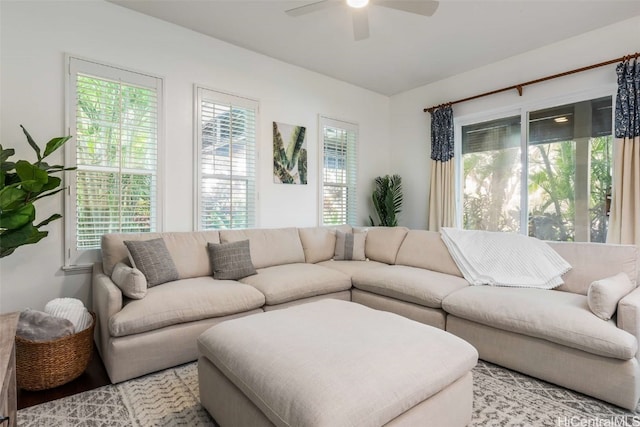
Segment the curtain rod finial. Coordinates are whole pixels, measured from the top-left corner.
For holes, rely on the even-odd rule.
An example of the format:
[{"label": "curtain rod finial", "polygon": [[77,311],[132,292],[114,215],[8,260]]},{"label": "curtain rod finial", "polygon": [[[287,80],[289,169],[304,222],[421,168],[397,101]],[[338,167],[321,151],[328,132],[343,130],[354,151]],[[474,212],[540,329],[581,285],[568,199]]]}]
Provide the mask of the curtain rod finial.
[{"label": "curtain rod finial", "polygon": [[521,96],[523,95],[523,86],[521,85],[517,85],[516,88],[520,97]]}]

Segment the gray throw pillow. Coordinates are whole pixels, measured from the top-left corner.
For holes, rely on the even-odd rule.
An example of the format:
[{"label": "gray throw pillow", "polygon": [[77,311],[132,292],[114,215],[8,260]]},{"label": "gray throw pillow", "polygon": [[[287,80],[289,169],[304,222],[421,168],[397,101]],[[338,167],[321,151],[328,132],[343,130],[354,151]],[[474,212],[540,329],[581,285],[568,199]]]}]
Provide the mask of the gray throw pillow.
[{"label": "gray throw pillow", "polygon": [[257,273],[251,260],[249,239],[235,242],[218,244],[208,243],[208,249],[210,261],[214,279],[227,280],[237,280]]},{"label": "gray throw pillow", "polygon": [[340,231],[336,231],[336,239],[334,260],[357,260],[362,261],[366,260],[365,253],[366,232],[345,233]]},{"label": "gray throw pillow", "polygon": [[158,238],[144,241],[123,241],[129,251],[132,267],[136,268],[142,272],[147,280],[148,287],[179,279],[179,275],[175,265],[162,238]]}]

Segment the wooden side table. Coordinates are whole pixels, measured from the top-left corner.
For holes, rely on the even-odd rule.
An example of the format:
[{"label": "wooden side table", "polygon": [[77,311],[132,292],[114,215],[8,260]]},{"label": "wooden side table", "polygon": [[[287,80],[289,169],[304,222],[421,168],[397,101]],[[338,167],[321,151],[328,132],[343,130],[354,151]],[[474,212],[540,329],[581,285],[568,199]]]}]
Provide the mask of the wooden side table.
[{"label": "wooden side table", "polygon": [[17,403],[15,345],[15,335],[19,314],[19,313],[0,314],[0,421],[0,427],[16,427]]}]

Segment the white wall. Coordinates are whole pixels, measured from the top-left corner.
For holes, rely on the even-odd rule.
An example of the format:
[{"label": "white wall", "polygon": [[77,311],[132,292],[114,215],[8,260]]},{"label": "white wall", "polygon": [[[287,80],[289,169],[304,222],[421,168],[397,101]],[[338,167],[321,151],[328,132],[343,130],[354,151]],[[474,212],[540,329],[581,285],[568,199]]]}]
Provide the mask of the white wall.
[{"label": "white wall", "polygon": [[[392,148],[391,171],[400,173],[403,177],[405,207],[400,222],[412,228],[427,228],[428,194],[430,182],[430,114],[422,112],[424,108],[509,86],[634,53],[640,49],[640,17],[636,17],[617,24],[590,32],[459,75],[396,95],[391,98],[391,124]],[[576,95],[580,92],[607,87],[615,87],[616,82],[615,65],[605,67],[525,87],[523,96],[519,97],[516,90],[453,106],[454,118],[462,117],[484,112],[517,107],[522,104],[533,104],[546,100]]]},{"label": "white wall", "polygon": [[[363,223],[369,214],[368,201],[373,178],[389,172],[389,98],[219,41],[102,1],[24,2],[0,1],[1,72],[0,89],[0,135],[3,146],[16,148],[16,159],[33,156],[18,125],[23,124],[37,141],[44,143],[52,137],[64,135],[64,54],[68,53],[139,71],[149,72],[165,77],[165,110],[166,124],[164,214],[165,230],[186,231],[193,228],[193,83],[260,100],[258,192],[259,196],[259,227],[316,226],[318,217],[318,114],[359,123],[360,132],[359,161],[359,214]],[[90,274],[66,274],[60,270],[63,263],[63,220],[49,225],[49,236],[38,244],[19,248],[14,254],[0,261],[0,313],[28,308],[42,309],[47,300],[62,296],[79,297],[87,303],[90,299]],[[307,126],[309,154],[309,184],[305,186],[279,185],[272,183],[271,121]],[[63,212],[63,198],[57,196],[38,203],[38,216],[43,218],[54,212]],[[62,162],[61,152],[54,160]]]}]

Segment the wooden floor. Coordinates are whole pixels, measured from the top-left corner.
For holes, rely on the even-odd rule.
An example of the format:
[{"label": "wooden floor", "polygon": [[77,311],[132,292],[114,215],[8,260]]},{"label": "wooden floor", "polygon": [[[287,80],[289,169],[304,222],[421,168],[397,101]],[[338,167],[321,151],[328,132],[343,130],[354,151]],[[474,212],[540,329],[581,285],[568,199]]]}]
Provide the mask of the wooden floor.
[{"label": "wooden floor", "polygon": [[101,359],[96,349],[94,347],[93,356],[86,371],[79,377],[71,382],[52,389],[40,391],[34,391],[18,390],[17,400],[18,406],[18,410],[24,408],[90,390],[106,385],[111,384]]}]

